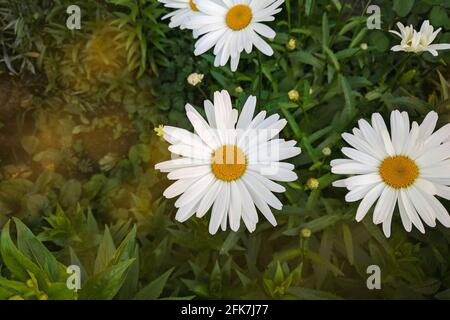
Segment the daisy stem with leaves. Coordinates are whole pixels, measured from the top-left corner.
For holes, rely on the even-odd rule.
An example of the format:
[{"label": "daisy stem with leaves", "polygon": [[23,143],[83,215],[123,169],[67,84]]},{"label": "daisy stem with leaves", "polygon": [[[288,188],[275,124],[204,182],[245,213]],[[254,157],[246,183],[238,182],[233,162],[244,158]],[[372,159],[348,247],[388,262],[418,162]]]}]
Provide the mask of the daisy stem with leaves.
[{"label": "daisy stem with leaves", "polygon": [[288,24],[288,31],[290,35],[291,29],[291,5],[290,0],[286,0],[286,8],[288,20],[287,22]]},{"label": "daisy stem with leaves", "polygon": [[207,95],[203,89],[202,90],[201,86],[195,86],[199,89],[198,90],[204,99],[208,100],[209,99]]},{"label": "daisy stem with leaves", "polygon": [[297,14],[298,18],[298,27],[302,26],[301,25],[301,19],[303,4],[303,0],[298,0],[298,10]]},{"label": "daisy stem with leaves", "polygon": [[392,83],[395,87],[399,79],[403,74],[406,67],[411,57],[411,54],[406,54],[402,59],[399,69],[398,68],[395,76],[393,81]]}]

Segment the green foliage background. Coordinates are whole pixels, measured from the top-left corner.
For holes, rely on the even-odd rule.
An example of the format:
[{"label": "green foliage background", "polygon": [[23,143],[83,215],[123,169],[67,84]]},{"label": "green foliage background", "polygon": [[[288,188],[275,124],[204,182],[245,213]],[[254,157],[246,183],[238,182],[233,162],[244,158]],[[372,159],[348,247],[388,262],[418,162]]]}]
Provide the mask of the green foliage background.
[{"label": "green foliage background", "polygon": [[[329,0],[286,0],[283,11],[271,25],[277,30],[273,57],[258,56],[256,52],[243,56],[237,73],[231,73],[228,67],[214,68],[212,54],[196,57],[192,54],[194,42],[189,31],[170,30],[160,18],[167,11],[155,0],[78,1],[82,11],[82,29],[71,31],[66,28],[66,8],[73,0],[0,0],[0,164],[1,168],[0,197],[0,299],[158,299],[226,298],[273,299],[450,298],[450,231],[440,226],[423,235],[416,231],[409,233],[403,230],[398,215],[394,217],[392,237],[386,240],[378,226],[372,224],[370,215],[361,224],[354,221],[356,205],[343,202],[345,191],[332,188],[329,161],[340,156],[341,133],[352,129],[359,118],[367,118],[375,111],[386,117],[396,108],[408,111],[412,118],[419,121],[431,110],[438,111],[442,125],[450,120],[449,72],[450,54],[444,51],[436,58],[428,54],[410,56],[388,51],[399,40],[387,32],[397,21],[418,26],[426,19],[443,30],[437,42],[450,43],[449,3],[436,0],[359,1]],[[154,172],[154,164],[168,158],[167,146],[152,130],[161,123],[189,128],[183,109],[187,101],[201,108],[204,98],[221,89],[229,89],[239,108],[250,94],[258,95],[258,108],[282,114],[290,123],[283,136],[298,141],[303,151],[294,161],[300,180],[286,185],[287,191],[282,197],[284,209],[275,213],[280,226],[273,228],[266,222],[260,223],[253,235],[242,229],[236,233],[229,231],[212,236],[207,233],[207,220],[192,219],[184,224],[174,222],[173,202],[162,199],[162,190],[169,184],[163,175]],[[66,287],[66,265],[82,266],[82,289],[74,292]],[[382,30],[367,30],[365,11],[370,4],[380,5],[382,17]],[[368,290],[366,268],[374,263],[382,269],[382,290]],[[185,80],[192,71],[206,75],[200,87],[192,87]],[[294,88],[300,92],[299,102],[289,101],[287,93]],[[309,178],[319,179],[319,189],[310,190],[306,184]],[[296,49],[287,49],[289,39],[296,39]],[[322,153],[324,147],[331,147],[332,155]]]}]

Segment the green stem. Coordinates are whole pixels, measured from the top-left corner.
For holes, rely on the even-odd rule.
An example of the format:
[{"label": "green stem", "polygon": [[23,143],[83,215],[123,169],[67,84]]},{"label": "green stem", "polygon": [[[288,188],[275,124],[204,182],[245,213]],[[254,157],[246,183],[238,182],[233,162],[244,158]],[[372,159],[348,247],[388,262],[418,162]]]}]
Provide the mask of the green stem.
[{"label": "green stem", "polygon": [[258,93],[258,101],[262,100],[261,99],[262,93],[263,79],[262,62],[261,54],[258,50],[258,58],[259,76]]},{"label": "green stem", "polygon": [[404,56],[399,69],[398,69],[394,78],[393,83],[392,81],[393,86],[397,86],[396,85],[400,77],[403,73],[407,64],[411,57],[411,54],[408,54]]},{"label": "green stem", "polygon": [[303,0],[298,0],[298,7],[297,11],[298,19],[298,26],[300,29],[301,25],[301,18],[303,6]]},{"label": "green stem", "polygon": [[197,87],[199,91],[205,100],[209,100],[208,96],[207,95],[204,90],[200,87],[200,85],[197,86]]},{"label": "green stem", "polygon": [[291,5],[290,0],[286,0],[286,6],[288,21],[288,31],[290,35],[291,29]]},{"label": "green stem", "polygon": [[305,260],[306,252],[308,241],[308,239],[303,238],[300,234],[300,263],[298,267],[299,271],[299,278],[300,282],[302,280],[302,276]]}]

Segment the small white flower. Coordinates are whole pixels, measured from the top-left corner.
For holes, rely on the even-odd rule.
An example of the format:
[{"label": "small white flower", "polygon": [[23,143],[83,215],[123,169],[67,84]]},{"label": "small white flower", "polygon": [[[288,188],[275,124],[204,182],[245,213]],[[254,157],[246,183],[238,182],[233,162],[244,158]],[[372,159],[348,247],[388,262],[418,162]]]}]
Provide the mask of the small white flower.
[{"label": "small white flower", "polygon": [[186,29],[186,24],[192,16],[199,12],[197,7],[193,1],[194,0],[158,0],[159,2],[164,4],[165,7],[170,8],[175,10],[166,15],[162,19],[170,18],[169,28],[173,28],[179,27],[182,29]]},{"label": "small white flower", "polygon": [[204,75],[203,74],[193,73],[189,75],[187,79],[188,83],[193,86],[196,86],[201,83],[204,77]]},{"label": "small white flower", "polygon": [[164,139],[170,143],[169,151],[182,157],[157,164],[154,168],[168,173],[168,179],[177,181],[164,191],[165,198],[172,198],[180,196],[174,204],[178,209],[175,219],[183,223],[195,214],[201,219],[212,206],[209,228],[210,234],[215,234],[220,227],[225,231],[228,223],[233,231],[239,230],[241,218],[249,232],[254,231],[259,220],[256,207],[273,226],[277,224],[270,207],[280,210],[283,204],[273,193],[285,192],[285,188],[273,181],[291,182],[297,179],[293,165],[282,161],[300,154],[300,148],[295,146],[297,141],[287,141],[275,138],[288,122],[276,114],[266,117],[266,111],[262,111],[254,117],[257,99],[251,95],[244,105],[241,113],[232,107],[231,98],[227,91],[214,93],[214,103],[208,100],[204,103],[206,119],[201,116],[193,106],[186,104],[186,114],[194,128],[195,133],[176,127],[164,126]]},{"label": "small white flower", "polygon": [[394,30],[390,30],[391,33],[395,34],[401,38],[401,44],[395,46],[390,49],[393,51],[399,51],[412,52],[417,53],[426,51],[430,52],[434,56],[438,56],[437,50],[445,50],[450,49],[450,44],[431,44],[442,29],[440,28],[435,31],[433,26],[432,26],[427,19],[422,25],[420,31],[415,30],[412,25],[406,27],[400,22],[397,23],[400,33]]},{"label": "small white flower", "polygon": [[195,44],[195,55],[200,55],[214,47],[215,62],[214,66],[225,66],[231,58],[231,70],[236,71],[239,63],[240,55],[244,50],[248,53],[251,53],[254,46],[264,54],[268,56],[273,55],[273,50],[267,42],[260,37],[262,36],[271,39],[275,38],[276,33],[263,22],[274,21],[274,15],[281,11],[280,5],[285,1],[283,0],[195,0],[194,1],[201,13],[191,17],[189,24],[189,28],[193,29],[195,38],[201,37]]},{"label": "small white flower", "polygon": [[413,225],[424,234],[425,230],[421,220],[431,227],[436,227],[436,219],[446,227],[450,227],[450,216],[445,208],[435,196],[450,200],[450,144],[447,139],[450,135],[450,123],[434,132],[438,117],[437,113],[431,111],[426,117],[421,125],[414,121],[411,126],[407,112],[392,111],[391,116],[391,135],[380,113],[372,114],[372,122],[371,126],[366,120],[359,120],[359,128],[353,129],[353,134],[345,133],[341,136],[354,148],[343,148],[342,152],[350,159],[338,159],[331,162],[332,172],[336,174],[351,174],[355,176],[332,183],[337,187],[345,187],[350,191],[345,198],[347,202],[352,202],[362,200],[357,210],[356,220],[361,221],[376,201],[373,216],[373,223],[378,224],[382,223],[385,235],[389,238],[391,231],[391,222],[394,211],[397,204],[404,228],[409,232]]}]

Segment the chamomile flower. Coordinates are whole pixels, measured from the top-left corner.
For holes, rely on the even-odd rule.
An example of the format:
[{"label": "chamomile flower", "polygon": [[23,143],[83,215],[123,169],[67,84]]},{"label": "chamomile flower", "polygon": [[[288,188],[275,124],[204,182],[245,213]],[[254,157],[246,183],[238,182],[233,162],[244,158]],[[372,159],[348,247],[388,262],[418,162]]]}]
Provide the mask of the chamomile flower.
[{"label": "chamomile flower", "polygon": [[197,7],[193,0],[158,0],[159,2],[164,4],[165,7],[170,8],[175,10],[164,16],[163,16],[162,20],[170,18],[169,28],[173,28],[179,27],[182,29],[186,29],[186,22],[194,15],[199,12]]},{"label": "chamomile flower", "polygon": [[401,38],[401,44],[395,46],[390,49],[393,51],[401,51],[412,52],[417,53],[426,51],[430,52],[434,56],[438,56],[437,50],[445,50],[450,49],[450,44],[432,44],[432,43],[441,30],[441,28],[434,30],[434,28],[427,19],[422,25],[420,31],[415,30],[412,25],[406,27],[400,22],[397,23],[397,26],[400,32],[394,30],[390,30],[391,33],[395,34]]},{"label": "chamomile flower", "polygon": [[421,125],[414,121],[411,126],[407,112],[392,111],[390,120],[391,135],[380,113],[372,114],[372,124],[364,120],[359,120],[359,128],[353,129],[353,134],[345,133],[341,137],[354,148],[343,147],[342,151],[349,159],[338,159],[331,162],[333,174],[349,174],[354,175],[346,179],[335,181],[334,186],[345,187],[350,191],[345,198],[347,202],[353,202],[361,200],[356,215],[356,220],[361,221],[376,202],[373,214],[373,223],[378,224],[382,223],[384,234],[389,238],[391,231],[391,222],[395,207],[398,206],[400,216],[404,227],[409,233],[413,225],[424,234],[426,232],[422,222],[431,227],[436,227],[436,219],[445,226],[450,228],[450,217],[446,209],[435,196],[450,200],[450,144],[447,139],[450,135],[450,123],[434,132],[438,118],[437,112],[430,112],[426,117]]},{"label": "chamomile flower", "polygon": [[266,117],[266,111],[262,111],[254,117],[256,98],[250,95],[240,114],[232,106],[230,95],[227,91],[214,93],[214,103],[206,100],[204,104],[206,119],[192,106],[187,104],[185,108],[187,116],[193,126],[195,133],[176,127],[164,126],[164,139],[170,143],[169,151],[180,157],[156,165],[155,168],[163,172],[168,172],[169,180],[177,180],[164,193],[165,198],[172,198],[180,196],[174,204],[178,209],[175,217],[177,221],[184,222],[194,215],[201,218],[212,208],[208,231],[214,235],[219,229],[226,230],[228,223],[234,232],[240,228],[241,219],[250,232],[254,231],[259,220],[257,210],[273,225],[277,223],[270,207],[280,210],[283,205],[273,193],[281,193],[285,191],[285,187],[273,181],[289,182],[298,179],[293,165],[282,161],[300,154],[300,148],[295,146],[296,142],[275,138],[288,122],[276,114]]},{"label": "chamomile flower", "polygon": [[270,57],[273,53],[273,49],[261,36],[271,39],[275,38],[276,33],[263,22],[274,21],[274,15],[281,11],[279,7],[285,0],[193,0],[201,12],[190,19],[189,26],[193,30],[195,38],[201,37],[195,44],[195,55],[201,55],[214,47],[215,62],[214,66],[225,66],[231,58],[231,70],[236,71],[239,63],[240,55],[244,49],[247,53],[251,53],[254,46],[264,54]]}]

